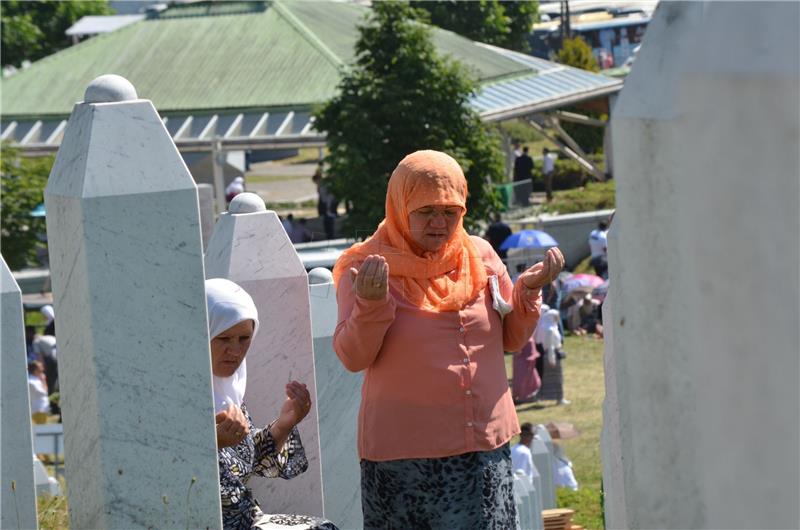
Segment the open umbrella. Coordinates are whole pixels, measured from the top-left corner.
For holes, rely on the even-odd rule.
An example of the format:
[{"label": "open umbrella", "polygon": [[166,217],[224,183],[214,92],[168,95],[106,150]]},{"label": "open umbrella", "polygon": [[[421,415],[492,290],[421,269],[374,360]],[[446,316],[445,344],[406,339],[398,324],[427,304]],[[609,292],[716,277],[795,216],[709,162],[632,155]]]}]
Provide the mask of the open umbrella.
[{"label": "open umbrella", "polygon": [[507,237],[500,247],[501,250],[507,250],[517,248],[523,248],[544,249],[557,246],[558,244],[554,238],[545,232],[531,229],[521,231],[513,234]]},{"label": "open umbrella", "polygon": [[568,293],[576,289],[581,288],[588,290],[589,293],[595,288],[605,283],[604,279],[596,275],[579,273],[580,274],[574,274],[567,279],[562,284],[562,290],[564,293]]}]

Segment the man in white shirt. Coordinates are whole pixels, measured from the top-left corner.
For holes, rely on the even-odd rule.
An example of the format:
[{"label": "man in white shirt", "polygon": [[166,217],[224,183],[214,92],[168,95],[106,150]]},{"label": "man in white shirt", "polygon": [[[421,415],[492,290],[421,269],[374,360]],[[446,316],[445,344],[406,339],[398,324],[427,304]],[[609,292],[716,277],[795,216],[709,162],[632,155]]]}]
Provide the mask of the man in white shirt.
[{"label": "man in white shirt", "polygon": [[520,440],[518,444],[513,447],[511,451],[512,465],[514,472],[519,470],[523,471],[530,481],[533,482],[534,466],[530,446],[533,441],[534,437],[533,427],[531,423],[523,423],[521,426]]},{"label": "man in white shirt", "polygon": [[553,199],[552,189],[554,166],[557,156],[555,153],[551,153],[548,148],[543,148],[543,173],[546,196],[548,203]]},{"label": "man in white shirt", "polygon": [[607,239],[608,223],[601,220],[598,224],[598,228],[592,231],[589,236],[589,243],[591,254],[590,264],[592,265],[597,275],[605,279],[608,279],[607,244]]}]

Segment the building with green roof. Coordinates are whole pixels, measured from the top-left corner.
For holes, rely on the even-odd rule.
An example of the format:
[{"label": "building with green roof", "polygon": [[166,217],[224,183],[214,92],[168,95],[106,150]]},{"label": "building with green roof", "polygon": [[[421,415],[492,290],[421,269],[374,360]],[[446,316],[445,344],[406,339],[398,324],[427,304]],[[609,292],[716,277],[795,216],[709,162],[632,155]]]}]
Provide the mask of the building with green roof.
[{"label": "building with green roof", "polygon": [[[353,59],[358,26],[369,8],[355,3],[275,0],[251,2],[206,2],[177,5],[111,33],[99,35],[43,59],[2,82],[0,135],[28,151],[53,150],[59,145],[67,117],[89,83],[100,74],[115,73],[131,81],[142,98],[152,99],[181,151],[208,150],[215,137],[223,143],[223,148],[263,148],[319,144],[325,139],[311,127],[311,110],[335,95],[341,74]],[[492,121],[513,118],[615,93],[622,87],[620,81],[472,41],[448,31],[433,28],[433,37],[438,50],[466,64],[480,80],[481,89],[470,101],[485,119]]]}]

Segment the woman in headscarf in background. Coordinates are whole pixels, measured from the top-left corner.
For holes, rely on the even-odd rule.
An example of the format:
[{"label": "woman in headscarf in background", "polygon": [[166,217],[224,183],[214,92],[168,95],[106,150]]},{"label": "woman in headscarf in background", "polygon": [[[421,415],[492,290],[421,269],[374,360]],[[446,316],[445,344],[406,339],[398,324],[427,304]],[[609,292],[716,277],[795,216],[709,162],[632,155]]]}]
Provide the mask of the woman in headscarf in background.
[{"label": "woman in headscarf in background", "polygon": [[[541,381],[537,367],[537,361],[540,357],[540,353],[536,345],[536,339],[541,327],[542,321],[541,317],[532,337],[525,344],[522,349],[513,354],[513,365],[512,395],[515,403],[522,403],[534,401],[541,385]],[[546,304],[541,304],[541,313],[544,314],[549,308]]]},{"label": "woman in headscarf in background", "polygon": [[245,356],[253,337],[258,330],[258,314],[252,298],[238,285],[226,279],[208,279],[206,289],[215,409],[223,525],[225,530],[275,529],[290,528],[294,530],[315,529],[336,529],[332,523],[313,517],[293,515],[265,515],[245,482],[253,475],[290,479],[304,472],[308,464],[296,426],[308,413],[311,407],[310,395],[305,385],[293,380],[284,387],[287,397],[276,420],[262,429],[255,428],[244,402],[247,378]]},{"label": "woman in headscarf in background", "polygon": [[540,321],[534,333],[534,339],[539,355],[536,361],[536,368],[542,382],[537,396],[537,400],[555,400],[559,404],[570,404],[568,400],[564,399],[563,384],[563,371],[561,365],[562,349],[562,337],[559,327],[560,312],[555,309],[550,309],[543,311]]},{"label": "woman in headscarf in background", "polygon": [[520,431],[505,372],[504,351],[519,350],[530,336],[539,317],[540,287],[554,278],[564,265],[559,249],[550,249],[544,261],[521,274],[514,286],[502,262],[488,242],[466,233],[462,223],[466,212],[467,186],[462,169],[452,157],[438,151],[418,151],[402,159],[388,182],[385,219],[369,239],[346,250],[334,268],[339,315],[334,337],[334,349],[347,370],[365,372],[358,426],[358,450],[360,458],[364,528],[513,528],[516,520],[509,440]]},{"label": "woman in headscarf in background", "polygon": [[244,178],[241,176],[239,176],[234,178],[232,182],[228,184],[225,190],[226,200],[229,204],[235,196],[245,191],[244,184]]}]

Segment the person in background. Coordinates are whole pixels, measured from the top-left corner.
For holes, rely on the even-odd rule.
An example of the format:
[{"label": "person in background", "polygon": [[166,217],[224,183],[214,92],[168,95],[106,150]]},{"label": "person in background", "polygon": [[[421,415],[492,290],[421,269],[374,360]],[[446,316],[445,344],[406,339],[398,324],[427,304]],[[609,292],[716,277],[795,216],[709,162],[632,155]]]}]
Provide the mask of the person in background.
[{"label": "person in background", "polygon": [[323,197],[323,192],[322,188],[323,182],[323,164],[324,163],[320,162],[317,167],[312,177],[312,181],[315,185],[318,193],[317,210],[319,217],[324,217],[325,213],[327,209],[327,206]]},{"label": "person in background", "polygon": [[275,420],[263,428],[255,428],[244,401],[247,375],[245,358],[253,337],[258,331],[258,312],[250,295],[235,283],[225,279],[216,278],[205,281],[210,343],[213,393],[215,412],[221,502],[224,530],[239,530],[262,529],[278,530],[337,529],[332,523],[313,517],[294,515],[270,515],[264,513],[247,485],[248,479],[255,475],[272,478],[291,479],[306,471],[308,464],[296,425],[306,417],[312,406],[310,395],[305,385],[293,380],[285,385],[286,398]]},{"label": "person in background", "polygon": [[[534,336],[531,336],[522,349],[513,353],[513,365],[512,394],[515,405],[535,400],[538,391],[541,385],[541,381],[537,369],[537,360],[540,354],[535,345]],[[541,305],[543,314],[547,309],[545,305]]]},{"label": "person in background", "polygon": [[468,234],[463,226],[468,192],[466,178],[457,161],[443,152],[427,150],[412,153],[401,160],[389,179],[385,206],[386,217],[370,238],[345,250],[333,270],[339,313],[333,343],[335,352],[348,371],[365,371],[358,425],[358,451],[361,462],[361,490],[365,529],[411,529],[514,528],[516,518],[509,440],[520,431],[505,369],[504,351],[520,350],[532,333],[539,316],[541,286],[555,278],[563,266],[563,256],[557,248],[549,249],[544,260],[525,271],[513,285],[505,266],[486,240]]},{"label": "person in background", "polygon": [[32,422],[35,424],[46,424],[50,412],[50,404],[47,383],[45,377],[44,368],[41,362],[34,361],[27,364],[28,374],[28,385]]},{"label": "person in background", "polygon": [[608,279],[607,242],[608,225],[607,221],[600,221],[597,228],[591,231],[588,241],[591,253],[590,264],[594,269],[596,274],[604,279]]},{"label": "person in background", "polygon": [[567,317],[568,329],[577,335],[595,334],[598,337],[602,337],[603,332],[600,320],[600,302],[593,298],[591,294],[587,293],[584,297],[568,308]]},{"label": "person in background", "polygon": [[294,225],[292,232],[290,234],[290,240],[294,243],[302,243],[311,241],[311,233],[306,226],[307,222],[305,218],[300,218]]},{"label": "person in background", "polygon": [[539,356],[536,360],[536,368],[541,379],[541,385],[537,396],[537,400],[554,400],[560,405],[571,404],[564,398],[563,383],[563,371],[561,365],[563,355],[562,350],[562,336],[559,329],[558,321],[560,317],[559,310],[549,309],[542,311],[542,315],[533,336]]},{"label": "person in background", "polygon": [[512,230],[507,224],[502,221],[502,215],[498,212],[493,213],[493,223],[486,230],[485,237],[495,251],[501,259],[505,259],[507,256],[507,250],[500,250],[500,247],[505,240],[512,234]]},{"label": "person in background", "polygon": [[38,359],[34,351],[33,347],[33,343],[36,337],[36,328],[31,325],[25,325],[25,332],[26,354],[29,363]]},{"label": "person in background", "polygon": [[531,423],[525,422],[520,427],[519,441],[511,450],[512,467],[514,472],[522,471],[531,482],[533,481],[535,468],[532,457],[531,447],[534,437],[534,431]]},{"label": "person in background", "polygon": [[523,149],[521,156],[517,157],[514,163],[514,193],[516,203],[522,206],[528,206],[530,194],[532,190],[533,176],[532,172],[534,167],[533,159],[528,155],[529,149],[526,145]]},{"label": "person in background", "polygon": [[57,355],[56,338],[51,335],[43,335],[35,338],[33,342],[33,352],[36,360],[42,363],[44,370],[47,387],[51,393],[58,391],[58,370]]},{"label": "person in background", "polygon": [[44,327],[43,335],[50,335],[55,336],[55,326],[54,322],[55,318],[54,309],[52,305],[48,304],[41,307],[40,312],[46,319],[45,329]]},{"label": "person in background", "polygon": [[244,180],[243,176],[236,176],[233,180],[225,189],[226,198],[226,202],[230,203],[235,196],[245,191]]},{"label": "person in background", "polygon": [[552,201],[553,195],[553,176],[557,155],[545,147],[543,150],[543,168],[542,168],[547,202]]},{"label": "person in background", "polygon": [[556,487],[564,487],[576,491],[580,488],[574,474],[573,469],[573,465],[570,459],[566,457],[561,446],[553,441],[553,479]]},{"label": "person in background", "polygon": [[295,228],[294,217],[292,213],[289,213],[281,222],[284,229],[287,235],[291,238]]}]

